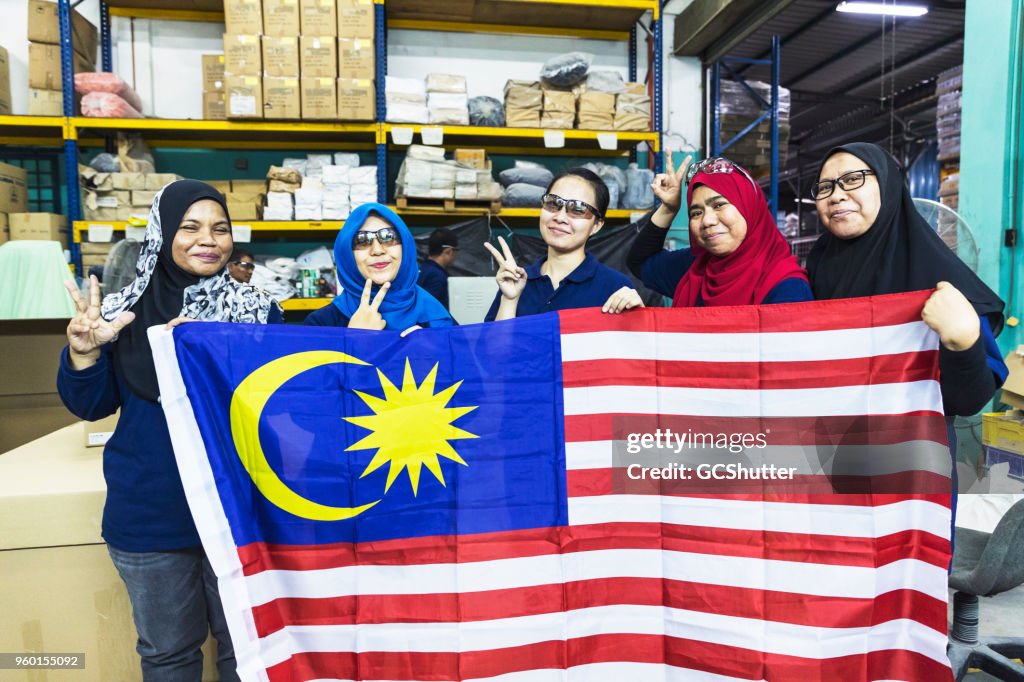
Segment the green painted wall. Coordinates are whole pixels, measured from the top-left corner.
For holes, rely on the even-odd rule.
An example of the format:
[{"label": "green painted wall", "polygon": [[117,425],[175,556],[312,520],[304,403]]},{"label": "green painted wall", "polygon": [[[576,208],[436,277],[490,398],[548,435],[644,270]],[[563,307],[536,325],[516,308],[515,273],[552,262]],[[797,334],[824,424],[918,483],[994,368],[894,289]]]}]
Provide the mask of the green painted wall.
[{"label": "green painted wall", "polygon": [[[959,206],[959,211],[974,231],[980,248],[980,276],[1008,302],[1007,315],[1024,319],[1024,236],[1021,223],[1023,198],[1021,188],[1024,177],[1021,154],[1022,122],[1021,60],[1024,47],[1024,0],[973,0],[966,3]],[[1004,353],[1022,342],[1022,326],[1008,326],[999,339]],[[1004,247],[1004,233],[1009,227],[1018,231],[1016,247]]]}]

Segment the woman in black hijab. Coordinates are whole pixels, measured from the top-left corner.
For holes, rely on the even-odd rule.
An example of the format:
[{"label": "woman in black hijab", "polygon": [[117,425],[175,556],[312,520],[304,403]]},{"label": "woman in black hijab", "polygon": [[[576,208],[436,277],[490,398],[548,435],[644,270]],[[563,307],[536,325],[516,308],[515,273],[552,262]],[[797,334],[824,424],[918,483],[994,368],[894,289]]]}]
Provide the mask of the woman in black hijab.
[{"label": "woman in black hijab", "polygon": [[807,268],[815,299],[838,299],[931,289],[936,289],[925,305],[921,318],[940,335],[940,382],[946,415],[975,415],[992,397],[1009,373],[994,340],[1004,326],[1003,301],[954,254],[917,211],[897,161],[875,144],[853,143],[831,149],[819,171],[818,180],[812,189],[819,217],[828,231],[820,237],[808,257]]},{"label": "woman in black hijab", "polygon": [[146,328],[187,319],[258,323],[282,321],[276,303],[260,290],[237,282],[224,269],[234,245],[224,197],[209,185],[189,179],[168,184],[155,197],[133,282],[100,301],[99,284],[91,277],[88,300],[72,286],[68,287],[78,310],[67,329],[68,343],[61,356],[57,387],[66,406],[80,418],[93,421],[121,410],[116,428],[104,450],[104,474],[108,488],[101,529],[113,561],[126,586],[131,601],[144,679],[200,679],[202,672],[202,645],[210,629],[218,640],[218,667],[221,680],[237,680],[233,650],[218,595],[216,579],[203,552],[178,473],[166,420],[159,402],[159,390]]}]

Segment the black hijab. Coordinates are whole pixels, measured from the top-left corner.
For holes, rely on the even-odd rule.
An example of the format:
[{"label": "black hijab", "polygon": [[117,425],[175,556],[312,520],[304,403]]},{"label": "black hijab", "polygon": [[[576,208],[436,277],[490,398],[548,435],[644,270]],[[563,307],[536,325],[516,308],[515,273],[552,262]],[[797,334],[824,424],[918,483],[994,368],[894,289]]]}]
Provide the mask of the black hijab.
[{"label": "black hijab", "polygon": [[180,180],[167,185],[160,193],[156,210],[151,212],[151,223],[156,216],[159,220],[159,233],[162,238],[159,250],[147,255],[147,250],[144,246],[136,272],[141,278],[147,270],[150,274],[149,280],[140,296],[129,307],[136,317],[133,322],[121,331],[112,349],[116,367],[132,391],[142,398],[156,402],[160,394],[147,331],[150,326],[164,324],[182,314],[186,289],[199,283],[201,278],[186,272],[173,262],[172,242],[185,214],[194,203],[206,199],[217,201],[230,221],[224,196],[211,186],[197,180]]},{"label": "black hijab", "polygon": [[826,231],[816,242],[807,259],[807,269],[815,298],[821,300],[859,297],[931,289],[940,281],[947,281],[960,290],[980,315],[986,316],[995,335],[1002,331],[1004,302],[974,272],[955,255],[917,211],[898,163],[892,156],[875,144],[856,142],[834,148],[825,156],[822,165],[837,152],[847,152],[859,158],[876,174],[881,195],[880,210],[872,226],[863,234],[852,239],[840,239]]}]

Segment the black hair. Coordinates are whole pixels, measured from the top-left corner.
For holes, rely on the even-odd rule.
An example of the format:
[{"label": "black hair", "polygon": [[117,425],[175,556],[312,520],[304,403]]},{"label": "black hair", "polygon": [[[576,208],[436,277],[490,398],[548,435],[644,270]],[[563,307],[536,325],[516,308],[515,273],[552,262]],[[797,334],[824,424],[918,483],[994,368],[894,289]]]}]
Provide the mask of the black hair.
[{"label": "black hair", "polygon": [[235,247],[229,259],[229,262],[234,262],[241,261],[241,258],[248,257],[250,261],[254,260],[254,255],[250,252],[246,250],[241,248]]},{"label": "black hair", "polygon": [[610,196],[608,188],[604,181],[595,173],[588,169],[580,167],[575,167],[561,172],[554,177],[547,187],[546,192],[550,192],[553,186],[561,179],[567,177],[577,177],[589,183],[594,191],[595,197],[595,207],[598,211],[600,219],[603,219],[607,211],[610,200]]},{"label": "black hair", "polygon": [[431,233],[428,240],[428,252],[430,256],[435,256],[439,255],[448,247],[458,247],[458,238],[452,231],[446,228],[438,228]]}]

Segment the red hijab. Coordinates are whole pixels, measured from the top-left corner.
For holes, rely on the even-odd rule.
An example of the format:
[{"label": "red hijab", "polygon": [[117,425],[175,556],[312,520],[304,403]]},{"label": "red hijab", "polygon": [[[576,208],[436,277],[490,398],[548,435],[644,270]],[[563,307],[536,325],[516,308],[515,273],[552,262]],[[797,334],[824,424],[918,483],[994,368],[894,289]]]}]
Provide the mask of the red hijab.
[{"label": "red hijab", "polygon": [[776,226],[762,192],[738,167],[734,173],[712,173],[698,172],[688,185],[686,208],[691,204],[693,192],[697,185],[704,185],[719,193],[737,208],[748,224],[746,236],[737,249],[725,257],[713,257],[691,238],[691,248],[696,259],[677,286],[673,299],[673,307],[694,307],[700,299],[705,306],[722,306],[760,304],[768,293],[784,279],[797,278],[807,281],[806,272],[791,253],[789,245]]}]

